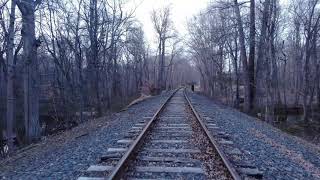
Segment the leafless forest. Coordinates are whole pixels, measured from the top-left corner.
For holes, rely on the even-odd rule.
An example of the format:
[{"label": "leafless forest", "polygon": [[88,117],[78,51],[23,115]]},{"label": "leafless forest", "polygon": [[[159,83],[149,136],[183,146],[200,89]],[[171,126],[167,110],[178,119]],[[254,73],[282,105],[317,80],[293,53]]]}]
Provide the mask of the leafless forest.
[{"label": "leafless forest", "polygon": [[320,103],[320,61],[318,57],[320,21],[320,0],[258,0],[219,0],[213,1],[204,9],[187,22],[188,35],[182,36],[178,33],[172,20],[172,10],[170,6],[153,10],[152,14],[147,14],[152,21],[158,45],[152,48],[151,43],[146,40],[142,25],[135,17],[135,11],[138,6],[128,8],[127,1],[117,0],[0,0],[0,139],[7,139],[11,147],[14,138],[19,145],[37,141],[42,135],[70,128],[93,117],[99,117],[122,107],[142,94],[155,95],[164,90],[172,89],[181,85],[196,84],[199,90],[207,95],[250,114],[256,115],[269,122],[276,121],[278,111],[286,113],[293,109],[302,113],[305,125],[318,120]]},{"label": "leafless forest", "polygon": [[271,122],[276,121],[276,114],[280,111],[302,111],[303,119],[306,124],[319,119],[317,115],[320,103],[319,69],[318,50],[319,24],[320,16],[319,1],[315,0],[304,1],[300,0],[278,1],[280,0],[248,1],[218,1],[211,3],[205,11],[192,19],[189,24],[190,39],[188,44],[192,55],[192,59],[201,75],[201,85],[205,93],[211,96],[220,98],[226,103],[242,109],[246,112],[261,116],[265,120]]}]

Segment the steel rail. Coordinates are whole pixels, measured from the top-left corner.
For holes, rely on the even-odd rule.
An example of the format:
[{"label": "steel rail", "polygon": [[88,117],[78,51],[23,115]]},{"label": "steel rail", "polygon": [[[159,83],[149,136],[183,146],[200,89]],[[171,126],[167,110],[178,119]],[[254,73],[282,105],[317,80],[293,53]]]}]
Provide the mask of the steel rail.
[{"label": "steel rail", "polygon": [[140,147],[147,133],[150,129],[150,128],[164,108],[168,102],[180,88],[178,88],[170,95],[157,111],[153,116],[151,119],[143,129],[141,133],[139,135],[126,152],[120,160],[113,171],[112,171],[110,175],[107,179],[112,180],[117,180],[122,178],[123,174],[128,166],[129,163],[132,157],[136,156],[135,155],[136,150]]},{"label": "steel rail", "polygon": [[210,141],[210,142],[214,147],[218,153],[224,164],[228,170],[230,174],[234,180],[241,180],[241,176],[239,175],[234,167],[231,163],[227,158],[225,154],[221,149],[216,141],[213,137],[204,123],[201,119],[199,115],[193,106],[185,91],[186,91],[184,88],[184,95],[191,109],[197,120],[200,124],[206,135]]}]

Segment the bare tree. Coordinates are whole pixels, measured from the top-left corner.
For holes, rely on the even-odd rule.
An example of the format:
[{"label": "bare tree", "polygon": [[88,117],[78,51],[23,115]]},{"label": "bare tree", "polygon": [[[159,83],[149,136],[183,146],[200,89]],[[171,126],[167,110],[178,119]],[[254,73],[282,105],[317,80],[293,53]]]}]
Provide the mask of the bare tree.
[{"label": "bare tree", "polygon": [[266,58],[265,52],[266,44],[267,27],[268,23],[269,15],[270,4],[270,0],[266,0],[263,4],[263,13],[261,21],[261,25],[259,41],[258,45],[256,73],[256,90],[255,105],[261,108],[263,104],[264,100],[263,98],[265,95],[264,88],[265,90],[265,74]]},{"label": "bare tree", "polygon": [[[319,27],[320,13],[316,11],[316,7],[319,1],[317,0],[312,0],[314,1],[310,1],[307,5],[308,10],[309,10],[306,15],[307,17],[304,23],[305,29],[306,40],[305,45],[305,62],[303,68],[304,72],[303,81],[303,99],[304,119],[307,123],[309,119],[309,110],[312,103],[313,95],[312,91],[310,89],[310,58],[313,56],[312,51],[314,42],[316,42],[317,35],[319,30],[318,25]],[[314,47],[316,46],[315,44]]]},{"label": "bare tree", "polygon": [[[252,98],[251,87],[250,82],[249,69],[247,60],[247,56],[245,42],[245,34],[244,32],[242,19],[241,17],[239,5],[237,0],[234,0],[234,5],[237,22],[239,35],[240,53],[240,59],[241,59],[244,71],[245,90],[245,94],[244,109],[247,113],[248,112],[252,109],[249,108],[252,107],[252,101],[251,96]],[[253,59],[255,57],[251,55]],[[255,27],[253,26],[252,26],[253,28]]]},{"label": "bare tree", "polygon": [[7,126],[6,131],[7,129],[7,135],[9,148],[10,150],[13,144],[13,124],[15,120],[15,111],[14,113],[15,101],[14,89],[13,85],[15,73],[14,52],[14,46],[15,26],[15,15],[16,5],[15,1],[11,1],[11,5],[9,25],[8,31],[6,56],[7,60],[7,74],[8,72],[7,79]]},{"label": "bare tree", "polygon": [[163,90],[166,87],[164,79],[165,77],[165,65],[166,47],[166,43],[168,39],[172,37],[171,33],[172,27],[172,23],[170,18],[171,14],[171,12],[170,7],[166,7],[158,11],[153,11],[151,16],[155,31],[157,32],[159,46],[158,47],[159,59],[159,63],[158,78],[157,82],[159,90]]},{"label": "bare tree", "polygon": [[24,108],[25,128],[27,141],[31,142],[32,141],[38,139],[40,135],[39,114],[39,75],[38,70],[37,49],[41,43],[36,39],[35,34],[35,16],[36,6],[42,1],[26,0],[22,1],[16,0],[17,5],[22,15],[22,29],[21,31],[23,43],[23,58],[25,63],[24,78]]}]

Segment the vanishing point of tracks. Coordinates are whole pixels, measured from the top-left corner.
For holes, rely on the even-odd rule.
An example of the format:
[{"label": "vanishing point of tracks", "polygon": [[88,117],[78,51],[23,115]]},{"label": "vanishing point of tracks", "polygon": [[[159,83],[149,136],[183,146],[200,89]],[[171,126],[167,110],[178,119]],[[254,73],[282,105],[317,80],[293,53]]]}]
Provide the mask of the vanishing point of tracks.
[{"label": "vanishing point of tracks", "polygon": [[214,128],[215,124],[205,123],[202,121],[190,102],[183,89],[179,89],[172,94],[152,117],[144,117],[144,120],[136,124],[128,133],[125,138],[117,141],[120,147],[114,148],[109,148],[106,156],[102,157],[99,165],[91,165],[81,178],[77,178],[80,180],[121,179],[241,179],[239,175],[209,132],[209,128]]}]

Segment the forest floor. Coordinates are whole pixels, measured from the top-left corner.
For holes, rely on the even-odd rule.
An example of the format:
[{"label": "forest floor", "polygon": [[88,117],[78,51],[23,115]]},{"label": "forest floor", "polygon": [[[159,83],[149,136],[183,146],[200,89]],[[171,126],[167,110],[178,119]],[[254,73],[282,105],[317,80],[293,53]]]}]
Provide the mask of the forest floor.
[{"label": "forest floor", "polygon": [[307,126],[304,122],[298,121],[296,122],[282,122],[274,124],[274,126],[280,129],[285,132],[295,136],[303,139],[316,145],[320,146],[320,122],[310,122]]}]

